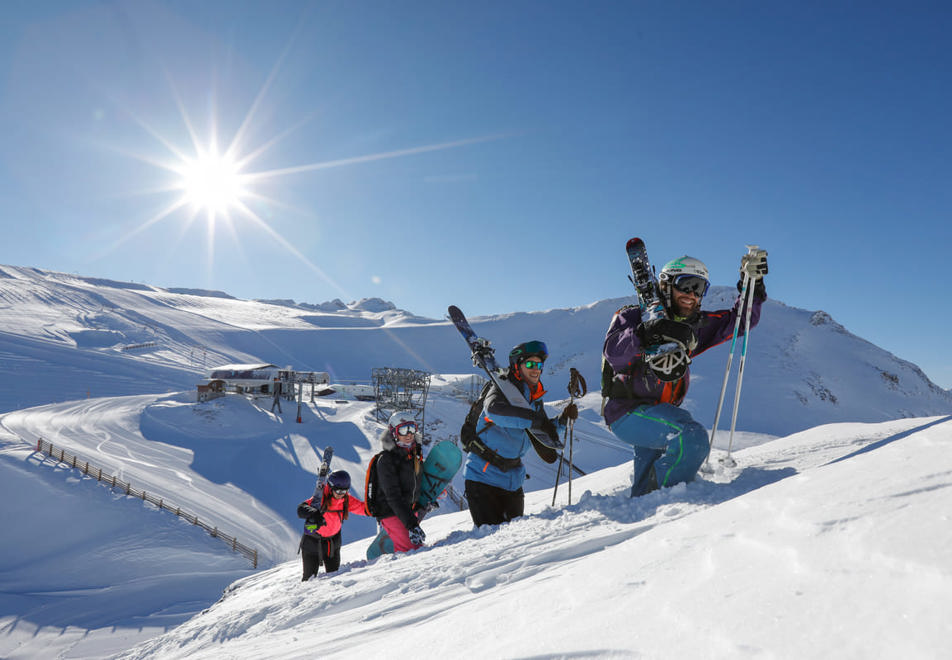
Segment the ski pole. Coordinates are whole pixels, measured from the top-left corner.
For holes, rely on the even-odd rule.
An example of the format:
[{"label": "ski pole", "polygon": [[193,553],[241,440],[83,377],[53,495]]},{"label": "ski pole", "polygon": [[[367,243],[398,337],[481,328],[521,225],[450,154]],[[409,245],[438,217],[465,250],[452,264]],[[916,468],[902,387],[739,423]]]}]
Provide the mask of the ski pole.
[{"label": "ski pole", "polygon": [[[708,454],[702,467],[702,471],[707,472],[713,471],[708,464],[712,451],[724,400],[731,367],[736,348],[736,340],[738,336],[742,315],[738,313],[732,334],[729,354],[718,402],[710,439]],[[739,296],[740,300],[748,302],[747,308],[748,318],[750,311],[750,303],[753,297],[753,280],[746,269],[743,274],[741,291]],[[760,252],[758,245],[747,245],[748,256]],[[745,330],[744,350],[746,351],[746,333],[749,329],[749,324]],[[751,291],[750,300],[748,300],[748,289]]]},{"label": "ski pole", "polygon": [[[737,314],[731,339],[730,349],[721,388],[715,416],[710,438],[708,455],[705,460],[704,466],[707,467],[709,463],[710,455],[713,449],[714,441],[718,426],[729,378],[730,372],[735,351],[736,341],[742,319],[742,314]],[[745,272],[742,281],[742,288],[739,296],[741,300],[746,300],[750,279],[749,274]]]},{"label": "ski pole", "polygon": [[[556,476],[556,481],[553,494],[552,507],[555,503],[561,470],[564,460],[564,443],[568,442],[569,449],[568,472],[568,504],[571,504],[571,498],[572,470],[574,466],[573,458],[574,442],[574,419],[568,419],[563,437],[563,448],[560,454],[560,458]],[[570,370],[570,379],[567,388],[570,395],[570,405],[574,403],[576,397],[581,398],[587,394],[587,384],[583,376],[573,366]]]},{"label": "ski pole", "polygon": [[574,437],[574,426],[575,420],[571,419],[567,421],[567,429],[566,431],[569,437],[569,460],[568,481],[568,504],[571,505],[572,501],[572,471],[571,466],[573,463]]},{"label": "ski pole", "polygon": [[745,327],[744,341],[742,345],[732,417],[727,456],[724,462],[729,466],[733,467],[737,463],[732,459],[731,454],[736,422],[739,406],[739,402],[745,366],[752,311],[753,299],[756,286],[750,286],[746,302]]},{"label": "ski pole", "polygon": [[[556,477],[551,506],[555,506],[560,477],[564,460],[564,445],[563,448],[560,452],[558,465],[556,473]],[[563,446],[566,440],[568,432],[568,427],[567,425],[563,437]],[[571,466],[569,469],[569,477],[571,477]]]}]

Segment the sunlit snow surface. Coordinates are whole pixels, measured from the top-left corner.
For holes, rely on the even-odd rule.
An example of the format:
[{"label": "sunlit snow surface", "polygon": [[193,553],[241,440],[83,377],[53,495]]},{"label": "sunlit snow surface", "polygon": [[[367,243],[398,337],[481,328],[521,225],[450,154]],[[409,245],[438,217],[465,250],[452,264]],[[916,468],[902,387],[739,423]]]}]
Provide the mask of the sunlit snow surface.
[{"label": "sunlit snow surface", "polygon": [[[722,421],[713,471],[694,482],[630,500],[631,454],[604,427],[599,417],[598,358],[603,330],[619,300],[586,307],[476,319],[476,329],[502,347],[530,337],[546,339],[552,352],[544,377],[553,415],[565,404],[568,368],[582,369],[592,392],[580,402],[573,459],[589,475],[573,479],[571,506],[564,478],[553,508],[554,468],[530,458],[526,517],[503,527],[477,530],[449,501],[424,522],[429,545],[418,552],[368,563],[362,558],[375,524],[356,515],[345,523],[342,571],[301,584],[296,505],[312,493],[320,450],[335,447],[335,466],[350,471],[360,493],[367,459],[377,450],[373,404],[339,396],[305,398],[300,425],[293,402],[272,415],[268,398],[227,397],[201,404],[194,402],[202,361],[261,361],[365,379],[376,365],[426,368],[434,373],[426,411],[427,437],[441,440],[459,432],[471,368],[460,337],[444,321],[421,319],[378,300],[304,307],[236,300],[207,292],[177,292],[4,266],[0,282],[0,358],[8,385],[0,395],[0,494],[4,528],[0,554],[0,657],[260,658],[265,657],[659,657],[941,657],[952,638],[950,623],[952,436],[949,395],[930,384],[915,367],[846,332],[827,316],[770,302],[752,337],[731,470],[718,463],[728,440]],[[259,570],[201,529],[32,451],[39,437],[177,505],[260,551]],[[711,424],[727,353],[724,345],[696,359],[687,407],[705,425]],[[726,305],[733,294],[726,287],[709,295],[710,306]]]}]

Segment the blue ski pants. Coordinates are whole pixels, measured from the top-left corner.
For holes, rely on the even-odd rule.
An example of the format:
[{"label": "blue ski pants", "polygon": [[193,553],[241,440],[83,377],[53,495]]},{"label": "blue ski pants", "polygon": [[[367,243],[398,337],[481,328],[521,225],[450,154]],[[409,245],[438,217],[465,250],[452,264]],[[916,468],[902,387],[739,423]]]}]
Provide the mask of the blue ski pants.
[{"label": "blue ski pants", "polygon": [[692,481],[706,458],[709,447],[708,433],[702,425],[694,420],[688,412],[670,404],[663,403],[655,405],[643,405],[637,407],[613,423],[610,428],[617,438],[634,447],[634,472],[632,496],[639,496],[657,488]]}]

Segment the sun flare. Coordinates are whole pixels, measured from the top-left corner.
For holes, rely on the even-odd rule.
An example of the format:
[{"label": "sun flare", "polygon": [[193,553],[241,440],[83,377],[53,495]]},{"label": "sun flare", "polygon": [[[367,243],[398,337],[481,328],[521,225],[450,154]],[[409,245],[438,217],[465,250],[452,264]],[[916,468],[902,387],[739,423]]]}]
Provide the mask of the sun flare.
[{"label": "sun flare", "polygon": [[241,234],[249,230],[260,232],[339,291],[343,291],[315,262],[310,259],[285,235],[287,222],[282,231],[272,227],[274,209],[311,217],[309,212],[297,208],[269,193],[280,180],[326,169],[399,158],[456,148],[502,138],[507,135],[489,135],[386,151],[357,156],[263,169],[253,166],[256,161],[308,122],[303,121],[256,144],[250,144],[248,139],[266,94],[277,74],[277,64],[223,150],[219,150],[220,127],[217,115],[212,112],[209,125],[203,131],[196,127],[174,85],[170,89],[189,139],[184,147],[130,110],[126,109],[140,127],[172,155],[160,157],[132,152],[127,154],[165,171],[168,176],[160,187],[150,188],[146,192],[173,193],[173,198],[163,207],[106,246],[104,254],[113,252],[133,237],[175,216],[184,219],[179,241],[196,220],[206,226],[206,267],[210,273],[214,270],[216,245],[221,229],[225,229],[239,249]]},{"label": "sun flare", "polygon": [[200,153],[194,158],[185,161],[179,171],[184,196],[183,201],[191,206],[194,211],[203,211],[212,216],[224,214],[238,205],[248,192],[243,185],[243,177],[236,161],[226,155],[219,155],[214,148]]}]

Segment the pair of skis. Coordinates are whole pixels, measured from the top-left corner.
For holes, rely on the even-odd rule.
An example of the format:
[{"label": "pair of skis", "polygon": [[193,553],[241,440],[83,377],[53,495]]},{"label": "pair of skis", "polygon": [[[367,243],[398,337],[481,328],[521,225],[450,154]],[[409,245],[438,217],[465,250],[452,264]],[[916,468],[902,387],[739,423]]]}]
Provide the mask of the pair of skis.
[{"label": "pair of skis", "polygon": [[[323,453],[322,462],[318,471],[318,475],[314,492],[313,498],[321,498],[323,494],[323,490],[330,472],[330,465],[334,451],[332,447],[326,447]],[[318,506],[321,504],[318,499]]]}]

